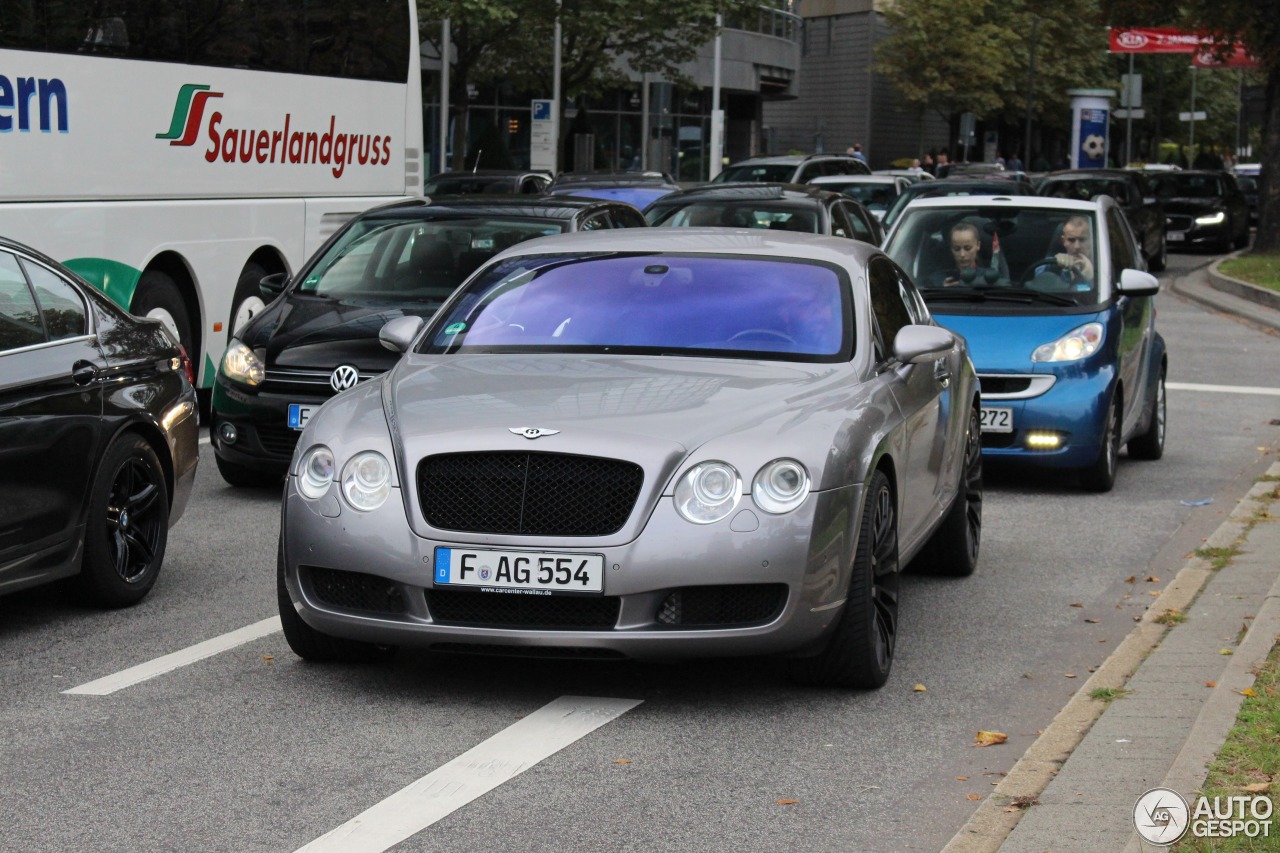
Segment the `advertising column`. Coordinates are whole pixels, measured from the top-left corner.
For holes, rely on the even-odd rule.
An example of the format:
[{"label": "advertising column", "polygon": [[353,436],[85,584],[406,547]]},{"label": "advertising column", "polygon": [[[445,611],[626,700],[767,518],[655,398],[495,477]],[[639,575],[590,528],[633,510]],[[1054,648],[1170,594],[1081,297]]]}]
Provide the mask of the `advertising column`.
[{"label": "advertising column", "polygon": [[1072,120],[1071,167],[1078,169],[1101,168],[1106,167],[1109,148],[1110,99],[1116,95],[1115,91],[1107,89],[1070,89],[1067,93],[1072,99]]}]

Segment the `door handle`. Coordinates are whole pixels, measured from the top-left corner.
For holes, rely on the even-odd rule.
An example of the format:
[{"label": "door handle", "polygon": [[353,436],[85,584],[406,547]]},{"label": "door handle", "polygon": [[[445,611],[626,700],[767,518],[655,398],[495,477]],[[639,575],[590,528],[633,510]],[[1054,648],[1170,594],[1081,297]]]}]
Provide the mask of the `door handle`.
[{"label": "door handle", "polygon": [[78,386],[84,387],[90,384],[96,379],[98,372],[97,367],[89,361],[80,360],[73,363],[72,374],[73,382]]}]

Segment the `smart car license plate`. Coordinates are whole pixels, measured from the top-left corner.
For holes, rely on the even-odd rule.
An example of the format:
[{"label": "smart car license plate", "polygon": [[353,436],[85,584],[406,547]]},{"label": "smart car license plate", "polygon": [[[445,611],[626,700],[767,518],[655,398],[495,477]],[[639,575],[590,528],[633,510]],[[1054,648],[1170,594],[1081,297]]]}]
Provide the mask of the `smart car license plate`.
[{"label": "smart car license plate", "polygon": [[304,428],[315,407],[310,405],[296,404],[290,404],[288,408],[288,426],[293,429],[300,430]]},{"label": "smart car license plate", "polygon": [[1166,233],[1166,242],[1184,242],[1186,239],[1186,232],[1180,231],[1171,231]]},{"label": "smart car license plate", "polygon": [[575,554],[439,547],[435,549],[434,580],[436,585],[481,587],[493,592],[511,592],[544,595],[560,593],[599,593],[603,591],[604,559],[601,554]]},{"label": "smart car license plate", "polygon": [[992,407],[983,407],[980,409],[981,415],[981,428],[983,432],[1008,433],[1013,432],[1013,412],[1012,408]]}]

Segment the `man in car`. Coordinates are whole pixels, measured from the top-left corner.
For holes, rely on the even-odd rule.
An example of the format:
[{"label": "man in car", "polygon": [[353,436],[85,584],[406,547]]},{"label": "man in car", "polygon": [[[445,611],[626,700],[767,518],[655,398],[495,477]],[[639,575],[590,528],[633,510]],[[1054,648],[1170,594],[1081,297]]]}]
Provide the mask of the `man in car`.
[{"label": "man in car", "polygon": [[1092,243],[1090,223],[1085,217],[1076,215],[1069,218],[1063,226],[1061,238],[1064,251],[1054,256],[1062,275],[1071,283],[1092,283],[1094,276],[1092,256]]}]

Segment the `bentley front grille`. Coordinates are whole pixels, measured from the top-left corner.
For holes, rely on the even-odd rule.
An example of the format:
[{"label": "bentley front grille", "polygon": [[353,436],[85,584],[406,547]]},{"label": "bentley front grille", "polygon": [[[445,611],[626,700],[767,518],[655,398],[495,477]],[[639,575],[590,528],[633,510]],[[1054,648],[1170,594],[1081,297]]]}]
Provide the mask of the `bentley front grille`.
[{"label": "bentley front grille", "polygon": [[636,504],[643,479],[643,469],[627,461],[556,453],[494,452],[445,454],[426,457],[418,465],[417,482],[424,520],[438,529],[467,532],[568,537],[604,536],[621,530]]}]

